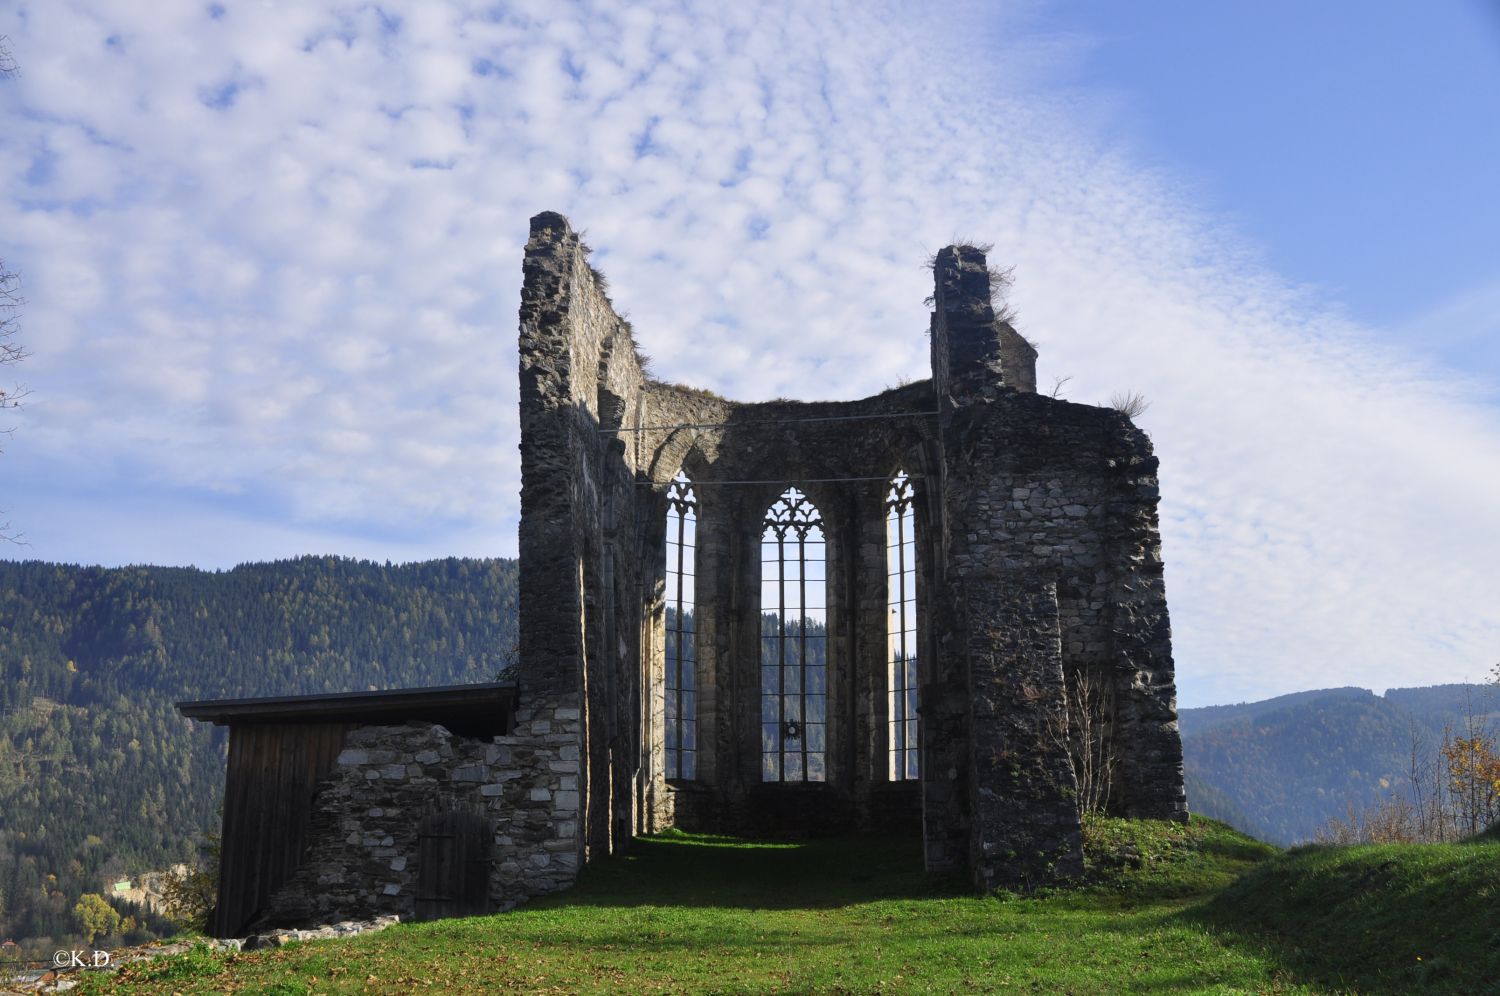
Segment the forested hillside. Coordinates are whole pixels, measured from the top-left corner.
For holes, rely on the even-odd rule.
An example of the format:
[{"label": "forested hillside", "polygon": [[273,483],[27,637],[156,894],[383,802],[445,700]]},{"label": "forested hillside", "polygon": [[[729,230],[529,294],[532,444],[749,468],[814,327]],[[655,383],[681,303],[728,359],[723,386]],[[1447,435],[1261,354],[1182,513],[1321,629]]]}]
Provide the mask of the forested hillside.
[{"label": "forested hillside", "polygon": [[[216,824],[226,744],[224,732],[181,718],[172,706],[178,700],[419,686],[491,680],[510,662],[516,623],[516,569],[513,561],[456,559],[400,566],[311,557],[220,572],[146,567],[107,569],[0,561],[0,939],[73,935],[72,910],[80,895],[192,857],[193,837]],[[1470,705],[1484,713],[1500,712],[1500,696],[1492,685],[1392,690],[1382,697],[1356,687],[1303,692],[1258,703],[1181,710],[1190,806],[1270,842],[1289,843],[1310,838],[1328,821],[1404,790],[1414,731],[1432,753]]]},{"label": "forested hillside", "polygon": [[226,744],[224,731],[183,719],[172,707],[176,700],[421,686],[493,680],[507,662],[516,634],[516,575],[514,561],[454,559],[396,566],[327,557],[309,557],[218,572],[154,567],[111,569],[0,561],[0,938],[72,935],[71,909],[81,893],[106,892],[105,883],[188,859],[193,835],[216,824]]},{"label": "forested hillside", "polygon": [[1190,809],[1221,820],[1265,841],[1286,845],[1311,839],[1330,821],[1381,803],[1408,790],[1414,738],[1420,761],[1433,766],[1446,729],[1459,730],[1468,711],[1500,718],[1500,690],[1492,685],[1444,685],[1425,688],[1391,689],[1382,697],[1366,689],[1342,688],[1296,693],[1256,703],[1180,710]]}]

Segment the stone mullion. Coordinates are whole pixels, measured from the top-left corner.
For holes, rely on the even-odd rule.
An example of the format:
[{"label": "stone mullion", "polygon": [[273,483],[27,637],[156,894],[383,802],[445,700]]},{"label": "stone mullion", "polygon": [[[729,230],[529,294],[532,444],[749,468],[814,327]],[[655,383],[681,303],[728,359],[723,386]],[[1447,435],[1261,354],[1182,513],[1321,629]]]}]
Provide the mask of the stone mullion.
[{"label": "stone mullion", "polygon": [[801,770],[801,781],[808,782],[807,687],[807,641],[806,562],[806,547],[807,529],[799,529],[798,534],[798,554],[799,576],[798,582],[799,604],[798,640],[799,644],[799,736],[798,740],[802,763]]},{"label": "stone mullion", "polygon": [[786,613],[784,568],[785,560],[784,533],[777,529],[777,582],[778,586],[777,639],[777,722],[776,745],[778,769],[776,781],[785,781],[785,651],[786,637],[785,617]]},{"label": "stone mullion", "polygon": [[905,778],[906,747],[907,694],[905,659],[907,650],[906,643],[906,579],[904,553],[905,531],[905,519],[901,505],[897,503],[892,509],[896,522],[896,546],[897,554],[896,593],[899,607],[897,618],[898,627],[897,659],[892,662],[896,699],[893,705],[896,716],[894,720],[897,734],[894,738],[897,765],[896,776],[897,780]]},{"label": "stone mullion", "polygon": [[684,505],[677,505],[677,535],[676,539],[677,561],[675,600],[675,631],[674,661],[676,672],[674,676],[674,689],[676,700],[674,730],[677,747],[671,777],[682,777],[684,748],[683,695],[683,601],[682,597],[684,585],[683,580],[684,550],[683,541],[685,533],[686,509]]}]

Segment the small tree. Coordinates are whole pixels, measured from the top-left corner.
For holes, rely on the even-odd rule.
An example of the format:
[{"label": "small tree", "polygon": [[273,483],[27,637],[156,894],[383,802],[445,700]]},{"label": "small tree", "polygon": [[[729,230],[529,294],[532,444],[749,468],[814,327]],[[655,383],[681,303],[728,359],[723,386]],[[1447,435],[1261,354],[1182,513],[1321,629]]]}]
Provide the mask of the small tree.
[{"label": "small tree", "polygon": [[1467,734],[1445,739],[1441,754],[1446,762],[1454,820],[1460,832],[1466,835],[1476,835],[1500,819],[1500,757],[1493,737],[1473,729],[1472,725]]},{"label": "small tree", "polygon": [[[4,260],[0,258],[0,366],[17,363],[27,355],[22,347],[13,340],[18,327],[20,308],[24,302],[21,296],[19,275],[7,269]],[[18,407],[26,392],[22,387],[0,385],[0,414]],[[0,34],[0,79],[16,74],[16,67],[9,50],[8,38]],[[16,539],[8,533],[8,523],[0,523],[0,541]],[[0,435],[8,435],[12,429],[8,423],[0,421]]]},{"label": "small tree", "polygon": [[163,911],[168,919],[182,929],[206,933],[217,902],[221,854],[221,839],[219,830],[215,829],[204,833],[198,848],[199,853],[196,867],[180,865],[167,872],[163,877],[162,887]]},{"label": "small tree", "polygon": [[1079,795],[1079,811],[1085,813],[1107,811],[1111,793],[1113,771],[1118,759],[1109,726],[1112,715],[1112,694],[1108,683],[1088,668],[1080,668],[1064,678],[1065,710],[1053,718],[1049,732],[1054,744],[1063,749],[1074,775]]},{"label": "small tree", "polygon": [[115,934],[121,925],[121,915],[104,897],[98,894],[83,894],[73,909],[73,914],[85,936],[85,943],[92,944],[97,936]]},{"label": "small tree", "polygon": [[1433,752],[1415,722],[1411,726],[1407,794],[1396,794],[1357,813],[1351,802],[1346,819],[1331,818],[1319,831],[1315,839],[1329,844],[1402,842],[1439,843],[1476,835],[1500,821],[1500,750],[1493,727],[1470,699],[1458,730],[1446,728],[1440,745]]},{"label": "small tree", "polygon": [[494,682],[518,682],[520,675],[520,660],[518,640],[518,635],[513,637],[505,646],[501,654],[501,665],[494,677]]}]

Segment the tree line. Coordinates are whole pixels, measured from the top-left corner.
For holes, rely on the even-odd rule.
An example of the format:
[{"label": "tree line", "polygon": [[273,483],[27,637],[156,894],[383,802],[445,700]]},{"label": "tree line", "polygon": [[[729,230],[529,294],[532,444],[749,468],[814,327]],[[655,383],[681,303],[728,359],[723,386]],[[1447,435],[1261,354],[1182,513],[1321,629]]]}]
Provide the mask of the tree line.
[{"label": "tree line", "polygon": [[[1263,702],[1180,710],[1189,807],[1195,812],[1222,819],[1247,833],[1273,843],[1289,845],[1342,834],[1332,824],[1358,822],[1367,811],[1372,816],[1398,800],[1418,800],[1434,839],[1453,839],[1458,827],[1484,824],[1488,796],[1477,790],[1500,718],[1500,685],[1457,684],[1389,690],[1381,697],[1365,689],[1343,688],[1302,692]],[[1433,815],[1435,805],[1447,811],[1455,800],[1445,744],[1457,764],[1474,772],[1466,816],[1439,824]]]}]

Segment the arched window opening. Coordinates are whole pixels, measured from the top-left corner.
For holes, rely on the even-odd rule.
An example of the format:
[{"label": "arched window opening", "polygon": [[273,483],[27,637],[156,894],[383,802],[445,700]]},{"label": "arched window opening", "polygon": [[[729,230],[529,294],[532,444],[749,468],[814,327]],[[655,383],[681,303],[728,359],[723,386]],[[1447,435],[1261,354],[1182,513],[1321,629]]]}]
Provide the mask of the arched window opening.
[{"label": "arched window opening", "polygon": [[885,503],[887,534],[888,610],[888,692],[889,778],[894,781],[918,778],[919,773],[918,700],[918,655],[917,651],[915,522],[912,485],[904,471],[898,471],[890,484]]},{"label": "arched window opening", "polygon": [[696,668],[694,602],[694,562],[697,503],[691,483],[680,471],[668,487],[665,553],[666,567],[665,736],[665,774],[668,779],[691,779],[696,777]]},{"label": "arched window opening", "polygon": [[827,682],[826,547],[822,519],[816,507],[797,488],[788,488],[769,509],[763,524],[762,549],[761,618],[762,780],[769,782],[821,782],[826,780]]}]

